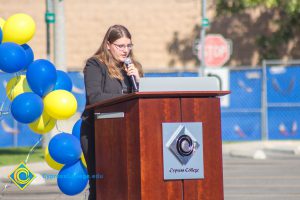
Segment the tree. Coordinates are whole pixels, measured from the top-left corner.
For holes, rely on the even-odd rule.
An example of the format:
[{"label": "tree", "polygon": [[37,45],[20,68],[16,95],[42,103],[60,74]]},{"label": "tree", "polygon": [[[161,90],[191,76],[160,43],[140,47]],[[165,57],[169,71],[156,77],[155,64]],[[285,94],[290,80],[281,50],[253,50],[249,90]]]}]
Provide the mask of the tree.
[{"label": "tree", "polygon": [[[233,46],[233,50],[230,61],[227,65],[251,66],[260,65],[263,59],[277,59],[286,58],[291,59],[300,58],[300,0],[214,0],[210,2],[208,9],[215,10],[216,16],[210,20],[211,24],[207,30],[207,34],[212,33],[217,33],[221,34],[226,38],[232,40]],[[174,57],[170,60],[170,67],[176,60],[183,64],[194,61],[196,68],[199,63],[196,56],[193,53],[193,43],[200,39],[199,35],[201,28],[197,23],[191,30],[189,37],[180,38],[178,34],[171,40],[167,47],[168,52]]]},{"label": "tree", "polygon": [[269,20],[265,21],[267,29],[271,26],[276,27],[274,31],[267,30],[261,35],[256,35],[256,43],[259,50],[260,59],[272,59],[279,58],[283,56],[292,57],[290,55],[299,56],[299,50],[294,48],[288,47],[288,43],[292,40],[296,42],[300,31],[299,27],[300,23],[299,17],[300,17],[300,0],[217,0],[217,18],[222,16],[231,15],[231,16],[245,12],[250,10],[259,9],[263,10],[264,14],[268,13],[271,14]]}]

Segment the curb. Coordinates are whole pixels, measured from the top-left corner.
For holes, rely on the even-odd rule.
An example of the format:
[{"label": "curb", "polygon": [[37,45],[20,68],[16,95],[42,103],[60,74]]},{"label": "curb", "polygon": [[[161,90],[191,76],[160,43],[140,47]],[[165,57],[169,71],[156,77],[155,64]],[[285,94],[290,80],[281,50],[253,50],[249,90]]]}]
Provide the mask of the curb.
[{"label": "curb", "polygon": [[267,157],[264,151],[262,150],[248,151],[241,151],[235,150],[234,152],[234,150],[230,152],[229,155],[233,157],[234,157],[251,158],[257,160],[265,160]]},{"label": "curb", "polygon": [[233,157],[239,157],[257,159],[262,160],[267,158],[267,153],[283,153],[297,156],[300,155],[300,141],[255,141],[253,142],[241,142],[225,144],[222,145],[223,153]]}]

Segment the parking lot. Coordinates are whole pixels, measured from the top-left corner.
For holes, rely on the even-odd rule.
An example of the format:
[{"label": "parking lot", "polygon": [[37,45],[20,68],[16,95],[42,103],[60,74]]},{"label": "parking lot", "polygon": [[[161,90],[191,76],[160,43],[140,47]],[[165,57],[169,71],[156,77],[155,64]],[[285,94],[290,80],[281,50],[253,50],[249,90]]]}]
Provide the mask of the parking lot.
[{"label": "parking lot", "polygon": [[[300,200],[300,155],[292,152],[299,144],[287,145],[283,146],[278,144],[278,148],[268,149],[264,148],[260,145],[253,145],[253,142],[249,145],[241,143],[240,145],[233,148],[228,148],[231,144],[225,144],[223,148],[224,198],[226,200]],[[69,199],[80,200],[87,199],[88,192],[86,191],[76,196],[67,196],[61,193],[58,188],[54,179],[48,180],[43,184],[31,185],[23,191],[19,190],[14,184],[10,184],[8,188],[3,192],[1,193],[0,200],[17,200],[60,199]],[[258,149],[263,149],[264,156],[253,158],[253,156]],[[57,172],[47,169],[43,170],[39,169],[41,174],[54,174]],[[6,178],[2,178],[1,189],[9,179]]]}]

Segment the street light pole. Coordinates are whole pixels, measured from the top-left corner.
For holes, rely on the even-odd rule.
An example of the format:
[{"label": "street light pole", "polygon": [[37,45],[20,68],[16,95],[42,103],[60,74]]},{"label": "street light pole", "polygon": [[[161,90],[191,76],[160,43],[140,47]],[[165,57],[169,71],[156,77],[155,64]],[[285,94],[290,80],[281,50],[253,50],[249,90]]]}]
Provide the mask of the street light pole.
[{"label": "street light pole", "polygon": [[46,29],[46,52],[47,60],[49,60],[50,62],[51,56],[50,58],[51,50],[50,33],[50,24],[55,22],[55,17],[53,11],[53,5],[51,0],[46,0],[46,11],[45,15]]},{"label": "street light pole", "polygon": [[[47,34],[47,59],[50,60],[50,23],[54,24],[54,63],[56,68],[60,70],[65,71],[67,70],[65,60],[65,28],[64,7],[64,1],[62,0],[46,0],[46,12]],[[43,146],[44,148],[48,146],[49,142],[53,136],[57,134],[57,131],[52,130],[50,133],[45,135],[43,141]]]},{"label": "street light pole", "polygon": [[201,44],[201,64],[199,72],[199,76],[204,76],[205,64],[205,42],[206,28],[208,25],[208,21],[206,17],[206,0],[202,0],[202,6],[201,4],[202,10],[202,14],[201,35],[201,40],[200,38]]},{"label": "street light pole", "polygon": [[54,9],[56,20],[56,21],[54,25],[54,61],[56,68],[65,71],[67,71],[65,57],[66,59],[65,39],[65,26],[64,7],[64,0],[53,0],[54,4]]}]

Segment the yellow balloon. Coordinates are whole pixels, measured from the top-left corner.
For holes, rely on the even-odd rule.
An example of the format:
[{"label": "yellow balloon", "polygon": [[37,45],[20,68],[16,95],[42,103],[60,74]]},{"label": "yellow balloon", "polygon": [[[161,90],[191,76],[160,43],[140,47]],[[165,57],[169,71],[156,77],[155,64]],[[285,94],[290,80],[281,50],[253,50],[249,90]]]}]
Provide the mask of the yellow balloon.
[{"label": "yellow balloon", "polygon": [[6,92],[7,96],[11,101],[17,96],[23,93],[28,92],[32,92],[32,91],[29,86],[25,75],[19,75],[21,76],[16,76],[10,79],[6,87]]},{"label": "yellow balloon", "polygon": [[35,121],[29,124],[29,128],[36,133],[41,134],[42,134],[46,133],[50,131],[55,127],[56,123],[57,120],[50,117],[44,110],[42,114],[36,121]]},{"label": "yellow balloon", "polygon": [[0,27],[3,31],[3,28],[5,21],[3,18],[0,18]]},{"label": "yellow balloon", "polygon": [[87,168],[86,159],[85,161],[84,154],[82,152],[81,157],[81,161],[85,167],[86,168]]},{"label": "yellow balloon", "polygon": [[56,170],[58,170],[62,169],[62,168],[64,165],[55,161],[51,156],[49,152],[48,147],[47,148],[46,146],[44,155],[46,163],[52,168]]},{"label": "yellow balloon", "polygon": [[44,101],[43,99],[44,104],[44,108],[47,113],[53,118],[62,120],[63,119],[67,119],[74,115],[77,109],[77,101],[73,94],[68,91],[64,90],[54,90],[45,96]]},{"label": "yellow balloon", "polygon": [[31,40],[35,33],[36,26],[34,21],[31,16],[22,13],[18,13],[9,17],[4,24],[3,29],[3,42],[12,42],[16,43],[20,45],[24,44]]}]

